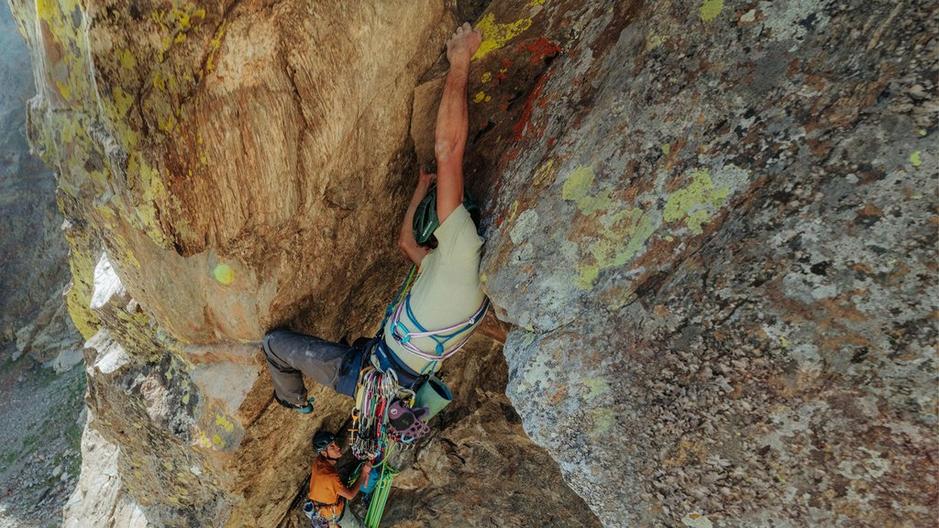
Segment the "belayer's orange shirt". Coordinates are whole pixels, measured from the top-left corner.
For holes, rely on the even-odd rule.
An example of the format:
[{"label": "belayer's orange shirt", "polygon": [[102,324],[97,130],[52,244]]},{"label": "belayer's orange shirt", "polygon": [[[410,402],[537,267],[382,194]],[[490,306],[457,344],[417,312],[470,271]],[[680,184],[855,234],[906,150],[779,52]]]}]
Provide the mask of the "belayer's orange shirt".
[{"label": "belayer's orange shirt", "polygon": [[[333,464],[321,457],[317,457],[312,467],[309,489],[309,499],[314,502],[320,515],[326,518],[333,517],[337,518],[342,514],[344,500],[339,496],[338,491],[343,488],[341,479]],[[321,506],[317,504],[326,504],[332,506]]]}]

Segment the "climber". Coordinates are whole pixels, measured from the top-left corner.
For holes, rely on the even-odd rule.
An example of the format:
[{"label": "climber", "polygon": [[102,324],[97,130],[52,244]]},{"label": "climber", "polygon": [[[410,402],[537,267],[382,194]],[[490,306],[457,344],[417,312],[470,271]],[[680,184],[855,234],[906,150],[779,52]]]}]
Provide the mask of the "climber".
[{"label": "climber", "polygon": [[361,465],[357,479],[351,487],[345,486],[336,469],[336,464],[343,452],[336,442],[336,436],[329,432],[321,430],[314,434],[312,443],[317,456],[312,466],[308,498],[304,505],[304,511],[311,520],[313,528],[332,528],[336,526],[343,528],[357,528],[361,526],[359,522],[346,506],[346,501],[353,499],[367,480],[372,467],[372,460],[365,460]]},{"label": "climber", "polygon": [[[382,372],[393,369],[401,386],[410,387],[440,369],[440,363],[461,348],[484,315],[487,302],[481,290],[478,271],[482,241],[472,218],[464,205],[463,156],[468,132],[467,100],[466,93],[470,60],[481,42],[480,34],[467,23],[459,27],[447,43],[447,55],[450,65],[437,115],[435,134],[436,175],[420,170],[417,184],[400,230],[398,247],[419,270],[408,294],[401,300],[393,317],[387,315],[378,336],[370,340],[360,340],[351,346],[281,329],[268,332],[262,343],[274,385],[275,399],[282,405],[305,414],[313,411],[302,378],[304,374],[342,394],[354,397],[358,375],[362,367],[370,363]],[[431,233],[436,240],[436,247],[426,240]],[[428,193],[435,181],[435,200]],[[415,236],[415,227],[421,236],[421,244]],[[420,217],[414,222],[420,208]]]}]

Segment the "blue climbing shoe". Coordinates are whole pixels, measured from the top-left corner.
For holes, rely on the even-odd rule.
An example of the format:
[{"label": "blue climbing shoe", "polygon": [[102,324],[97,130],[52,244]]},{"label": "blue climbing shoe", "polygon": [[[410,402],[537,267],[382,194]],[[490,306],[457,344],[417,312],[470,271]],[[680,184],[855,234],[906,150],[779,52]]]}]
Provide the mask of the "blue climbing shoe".
[{"label": "blue climbing shoe", "polygon": [[309,397],[305,405],[301,406],[287,402],[288,401],[283,400],[277,396],[276,392],[274,392],[274,399],[282,406],[295,411],[301,414],[311,414],[314,409],[313,404],[315,400],[313,397]]}]

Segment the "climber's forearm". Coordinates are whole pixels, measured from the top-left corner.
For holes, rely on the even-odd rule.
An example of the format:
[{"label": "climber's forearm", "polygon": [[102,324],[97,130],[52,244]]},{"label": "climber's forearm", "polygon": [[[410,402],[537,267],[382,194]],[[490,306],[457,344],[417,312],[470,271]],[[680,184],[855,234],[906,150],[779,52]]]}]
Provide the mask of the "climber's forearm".
[{"label": "climber's forearm", "polygon": [[463,192],[463,158],[468,132],[468,116],[466,90],[469,66],[468,62],[452,64],[447,76],[437,116],[435,135],[435,148],[438,176],[436,208],[440,222],[443,223],[452,211],[462,202]]},{"label": "climber's forearm", "polygon": [[446,78],[435,125],[435,153],[438,164],[450,162],[455,158],[462,158],[468,132],[468,115],[466,91],[469,64],[453,64],[450,69]]},{"label": "climber's forearm", "polygon": [[372,466],[370,464],[366,464],[361,468],[359,476],[355,482],[351,487],[339,490],[338,494],[348,500],[353,499],[359,492],[362,486],[367,483]]},{"label": "climber's forearm", "polygon": [[419,265],[423,258],[427,254],[427,250],[419,245],[416,240],[413,233],[413,221],[416,210],[422,200],[427,194],[429,187],[429,179],[423,177],[423,171],[422,175],[419,179],[407,210],[405,214],[399,231],[398,244],[399,249],[416,265]]}]

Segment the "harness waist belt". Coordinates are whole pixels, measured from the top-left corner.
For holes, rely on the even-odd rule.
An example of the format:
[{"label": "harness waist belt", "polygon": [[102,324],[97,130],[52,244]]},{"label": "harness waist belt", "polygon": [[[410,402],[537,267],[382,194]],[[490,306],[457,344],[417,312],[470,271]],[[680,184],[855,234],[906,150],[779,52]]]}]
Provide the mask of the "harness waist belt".
[{"label": "harness waist belt", "polygon": [[380,370],[384,372],[390,369],[394,370],[398,377],[399,384],[404,387],[411,387],[421,377],[420,373],[415,371],[399,360],[394,351],[389,348],[385,342],[383,337],[379,336],[372,348],[372,353],[373,363]]}]

